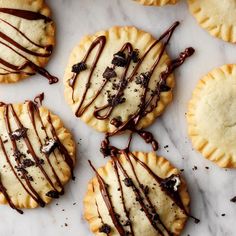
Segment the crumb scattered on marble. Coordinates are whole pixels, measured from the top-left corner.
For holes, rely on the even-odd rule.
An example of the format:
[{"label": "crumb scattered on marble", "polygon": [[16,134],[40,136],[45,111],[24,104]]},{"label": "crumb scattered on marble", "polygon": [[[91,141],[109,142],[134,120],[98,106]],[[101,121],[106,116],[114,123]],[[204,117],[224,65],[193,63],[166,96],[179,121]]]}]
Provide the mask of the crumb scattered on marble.
[{"label": "crumb scattered on marble", "polygon": [[231,202],[236,203],[236,196],[235,196],[231,199],[230,200]]},{"label": "crumb scattered on marble", "polygon": [[197,166],[195,166],[191,169],[194,171],[198,169]]}]

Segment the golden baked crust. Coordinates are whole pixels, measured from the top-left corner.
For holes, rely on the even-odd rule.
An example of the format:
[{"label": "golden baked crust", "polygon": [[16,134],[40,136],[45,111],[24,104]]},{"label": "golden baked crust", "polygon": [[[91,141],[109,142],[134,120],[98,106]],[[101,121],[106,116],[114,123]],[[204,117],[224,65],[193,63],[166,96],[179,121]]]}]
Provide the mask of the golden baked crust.
[{"label": "golden baked crust", "polygon": [[235,126],[236,104],[236,96],[235,92],[236,86],[236,65],[225,65],[210,72],[199,81],[195,89],[194,89],[192,98],[189,103],[187,118],[188,124],[188,133],[195,149],[202,153],[203,156],[214,162],[221,167],[236,168],[236,134]]},{"label": "golden baked crust", "polygon": [[133,0],[144,5],[151,6],[149,5],[158,6],[164,6],[170,4],[175,4],[180,0]]},{"label": "golden baked crust", "polygon": [[[187,220],[187,214],[190,201],[186,185],[182,178],[180,186],[178,188],[179,195],[185,209],[185,212],[169,197],[167,193],[160,188],[160,183],[154,179],[153,175],[150,174],[149,170],[161,179],[165,179],[171,176],[177,176],[181,173],[162,157],[157,157],[155,153],[149,153],[135,152],[129,155],[132,165],[130,163],[124,153],[118,158],[119,162],[128,175],[128,179],[122,171],[122,168],[117,167],[118,169],[118,176],[115,170],[114,159],[109,161],[105,166],[97,170],[99,175],[103,180],[106,185],[115,213],[119,215],[118,219],[122,224],[124,229],[130,232],[130,227],[132,227],[134,235],[153,236],[160,235],[151,224],[146,215],[145,210],[139,210],[143,207],[138,200],[133,188],[132,188],[124,182],[130,178],[132,182],[136,187],[140,194],[146,192],[146,194],[153,205],[162,222],[173,235],[179,235],[184,227]],[[109,235],[119,235],[110,215],[109,214],[101,192],[98,175],[88,183],[88,190],[84,200],[84,216],[90,226],[91,231],[96,235],[107,235],[101,231],[102,226],[107,225],[110,227],[110,231]],[[146,201],[145,195],[142,195],[141,202],[145,202],[147,209],[153,209]],[[125,214],[124,208],[128,209],[129,214],[128,218]],[[162,229],[163,235],[167,235],[163,228]],[[122,202],[122,193],[123,191],[124,205]],[[127,219],[130,224],[126,225],[125,223]],[[121,184],[119,186],[119,178]],[[145,165],[148,169],[144,168]]]},{"label": "golden baked crust", "polygon": [[235,43],[236,41],[236,4],[235,0],[229,0],[225,1],[219,0],[188,0],[189,8],[191,12],[201,26],[205,29],[212,35],[216,37],[220,38],[228,42]]},{"label": "golden baked crust", "polygon": [[[18,43],[26,49],[34,53],[44,54],[44,56],[34,55],[24,51],[22,49],[15,47],[10,41],[6,44],[15,49],[13,50],[4,45],[5,44],[0,44],[0,48],[1,58],[7,62],[15,66],[19,67],[25,64],[28,60],[34,63],[40,67],[44,67],[47,63],[49,59],[51,54],[51,50],[55,44],[55,26],[52,20],[48,22],[41,20],[28,20],[6,13],[0,12],[0,31],[8,37],[9,37]],[[34,12],[39,13],[47,17],[51,17],[51,12],[49,7],[46,4],[44,0],[12,0],[10,1],[0,0],[0,8],[6,8],[24,10],[30,11]],[[35,70],[31,66],[27,66],[21,70],[16,70],[5,65],[0,62],[0,83],[13,83],[25,78],[35,73]],[[50,46],[50,49],[43,48],[43,46]],[[24,35],[20,34],[17,30],[21,31]],[[35,45],[35,44],[40,45],[40,47]],[[26,56],[27,60],[24,58]],[[21,55],[16,54],[20,53]]]},{"label": "golden baked crust", "polygon": [[[37,194],[46,205],[53,199],[47,194],[51,191],[57,192],[56,198],[62,193],[63,187],[71,178],[71,167],[68,163],[70,162],[73,168],[75,161],[75,144],[70,133],[64,127],[60,119],[43,106],[35,110],[36,106],[31,102],[27,102],[22,104],[0,106],[0,182],[4,187],[13,205],[17,208],[34,208],[40,205],[40,201],[35,200]],[[9,203],[1,190],[0,197],[0,204],[4,204]],[[47,141],[56,141],[56,146],[50,150],[47,146]],[[24,129],[20,128],[20,125],[14,117],[14,111]],[[23,133],[20,137],[18,130],[24,130],[26,127],[26,137]],[[33,114],[36,130],[30,117]],[[67,162],[65,153],[68,154],[69,162]],[[10,128],[10,134],[7,123],[8,119]],[[29,107],[33,109],[31,114]],[[18,133],[19,138],[14,137]],[[65,152],[61,151],[64,146]],[[44,153],[42,148],[46,148]],[[32,150],[30,148],[31,144]]]},{"label": "golden baked crust", "polygon": [[[113,27],[107,31],[102,31],[95,34],[84,37],[78,45],[73,50],[70,57],[69,62],[66,68],[64,79],[65,91],[65,96],[66,100],[72,108],[73,112],[76,113],[86,86],[86,79],[89,75],[90,69],[83,71],[77,76],[77,79],[73,89],[70,85],[70,81],[74,74],[72,71],[72,67],[83,59],[91,44],[100,36],[106,36],[106,44],[96,67],[92,76],[91,84],[92,84],[84,101],[84,104],[89,103],[98,90],[104,80],[103,73],[112,60],[113,54],[117,53],[127,42],[131,43],[134,49],[138,49],[141,58],[149,48],[156,40],[149,34],[134,27]],[[126,121],[134,111],[136,112],[140,103],[140,94],[143,90],[140,86],[135,83],[135,77],[133,80],[125,90],[124,96],[126,100],[122,104],[118,104],[113,110],[110,116],[106,119],[99,119],[95,118],[94,113],[95,107],[101,107],[108,103],[109,95],[116,91],[113,88],[115,82],[117,86],[117,81],[119,81],[123,72],[122,68],[116,68],[117,77],[108,82],[100,94],[91,105],[80,117],[83,121],[97,130],[103,132],[111,132],[116,128],[109,122],[114,118],[120,117],[122,121]],[[149,113],[142,118],[139,123],[138,128],[144,128],[152,124],[156,118],[163,112],[165,108],[172,100],[172,89],[174,86],[174,77],[172,73],[168,78],[166,84],[170,88],[169,91],[160,93],[160,99],[157,106]],[[149,85],[149,92],[153,91],[160,78],[160,73],[165,71],[170,60],[165,51],[159,63],[152,76]],[[162,47],[162,43],[158,43],[151,51],[143,62],[137,74],[146,72],[150,69],[160,53]],[[87,64],[89,69],[95,57],[96,50],[94,50],[88,60]],[[136,64],[132,63],[127,74],[131,74],[133,68]],[[73,99],[73,92],[74,94],[74,102]],[[148,98],[151,93],[148,93]]]}]

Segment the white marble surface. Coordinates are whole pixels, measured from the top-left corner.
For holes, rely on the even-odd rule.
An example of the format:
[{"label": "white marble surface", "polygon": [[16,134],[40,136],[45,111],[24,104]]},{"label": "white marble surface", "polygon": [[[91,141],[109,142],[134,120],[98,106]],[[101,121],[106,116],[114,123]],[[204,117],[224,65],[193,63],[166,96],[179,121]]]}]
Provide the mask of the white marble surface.
[{"label": "white marble surface", "polygon": [[[130,0],[49,0],[53,12],[53,16],[57,26],[57,45],[47,68],[61,79],[70,51],[83,35],[107,28],[113,25],[134,25],[157,36],[176,20],[181,20],[181,25],[172,40],[168,51],[173,56],[189,45],[195,47],[196,53],[176,74],[176,85],[174,97],[174,101],[168,108],[163,116],[159,118],[151,128],[162,147],[158,152],[167,158],[180,169],[185,169],[184,174],[188,184],[192,201],[191,206],[192,214],[201,219],[201,223],[196,225],[191,219],[182,235],[200,236],[236,236],[235,222],[236,216],[236,205],[229,201],[236,193],[236,171],[224,170],[206,160],[199,154],[194,151],[187,137],[185,115],[187,104],[197,80],[204,74],[213,68],[226,63],[234,63],[236,59],[236,50],[235,46],[213,38],[199,27],[188,11],[185,1],[175,6],[159,8],[155,7],[143,7]],[[29,79],[14,85],[0,85],[0,100],[8,102],[19,102],[33,97],[44,90],[46,97],[44,104],[62,117],[66,126],[73,132],[78,145],[78,160],[75,172],[77,181],[72,182],[67,186],[65,195],[44,209],[26,210],[23,216],[5,206],[0,206],[0,236],[70,236],[74,235],[85,236],[91,236],[86,223],[83,219],[83,211],[82,200],[86,190],[86,183],[93,174],[86,161],[90,158],[97,167],[105,162],[99,152],[99,144],[103,136],[97,133],[75,118],[64,100],[62,80],[57,85],[49,86],[41,76],[35,76]],[[138,149],[151,150],[140,141]],[[169,145],[169,149],[163,149],[164,145]],[[199,167],[196,171],[191,170],[195,166]],[[209,165],[209,170],[204,168]],[[221,216],[225,212],[225,217]]]}]

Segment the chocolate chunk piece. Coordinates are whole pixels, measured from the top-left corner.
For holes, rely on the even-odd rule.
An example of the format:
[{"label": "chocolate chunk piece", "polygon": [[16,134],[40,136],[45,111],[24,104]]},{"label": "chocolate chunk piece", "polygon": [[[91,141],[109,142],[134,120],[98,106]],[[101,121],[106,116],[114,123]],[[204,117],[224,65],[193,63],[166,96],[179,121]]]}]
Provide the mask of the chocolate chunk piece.
[{"label": "chocolate chunk piece", "polygon": [[161,182],[161,186],[167,190],[171,192],[177,192],[178,190],[179,185],[180,187],[181,181],[178,175],[171,175],[170,177],[165,179]]},{"label": "chocolate chunk piece", "polygon": [[104,76],[102,77],[108,80],[112,78],[115,78],[117,75],[113,68],[107,67],[102,76]]},{"label": "chocolate chunk piece", "polygon": [[58,199],[59,197],[59,193],[56,191],[52,190],[48,192],[47,191],[46,196],[47,196],[51,198]]},{"label": "chocolate chunk piece", "polygon": [[137,84],[142,86],[140,87],[146,88],[148,85],[150,76],[149,72],[145,72],[147,73],[142,73],[138,76],[137,76],[135,81],[136,83]]},{"label": "chocolate chunk piece", "polygon": [[48,141],[47,139],[45,143],[41,148],[41,152],[45,154],[49,155],[57,148],[58,144],[56,141],[57,140],[52,139],[48,139]]},{"label": "chocolate chunk piece", "polygon": [[132,51],[131,56],[131,60],[135,63],[137,63],[139,60],[139,50],[138,49],[134,49],[136,50]]},{"label": "chocolate chunk piece", "polygon": [[99,232],[102,233],[108,234],[111,233],[111,227],[109,225],[105,224],[104,224],[99,228]]},{"label": "chocolate chunk piece", "polygon": [[113,65],[120,67],[125,67],[127,63],[127,61],[125,53],[121,52],[119,52],[113,55],[114,56],[112,62]]},{"label": "chocolate chunk piece", "polygon": [[27,133],[27,131],[28,129],[24,127],[23,127],[21,128],[20,128],[10,133],[10,135],[11,139],[16,140],[18,140],[22,138],[26,137]]},{"label": "chocolate chunk piece", "polygon": [[21,161],[21,158],[25,157],[26,155],[22,153],[18,150],[16,150],[13,155],[14,156],[16,161]]},{"label": "chocolate chunk piece", "polygon": [[126,186],[129,187],[133,186],[133,182],[131,178],[125,178],[123,181]]},{"label": "chocolate chunk piece", "polygon": [[87,66],[85,62],[80,62],[78,63],[74,65],[73,64],[72,71],[72,72],[77,73],[77,74],[81,72],[82,71],[86,70],[87,68]]},{"label": "chocolate chunk piece", "polygon": [[24,159],[22,162],[22,166],[25,168],[30,167],[35,165],[35,162],[30,159]]}]

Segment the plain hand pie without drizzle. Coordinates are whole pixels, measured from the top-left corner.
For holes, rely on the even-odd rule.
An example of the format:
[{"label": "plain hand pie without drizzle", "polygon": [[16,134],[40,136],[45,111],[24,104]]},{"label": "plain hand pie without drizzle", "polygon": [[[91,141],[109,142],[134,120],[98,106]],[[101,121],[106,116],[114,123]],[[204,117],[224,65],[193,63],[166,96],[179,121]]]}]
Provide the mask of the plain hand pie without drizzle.
[{"label": "plain hand pie without drizzle", "polygon": [[215,69],[202,78],[198,83],[193,93],[191,101],[190,99],[187,117],[188,123],[188,132],[193,144],[194,148],[201,152],[203,156],[219,165],[221,167],[236,168],[236,100],[236,65],[225,65],[216,69]]}]

